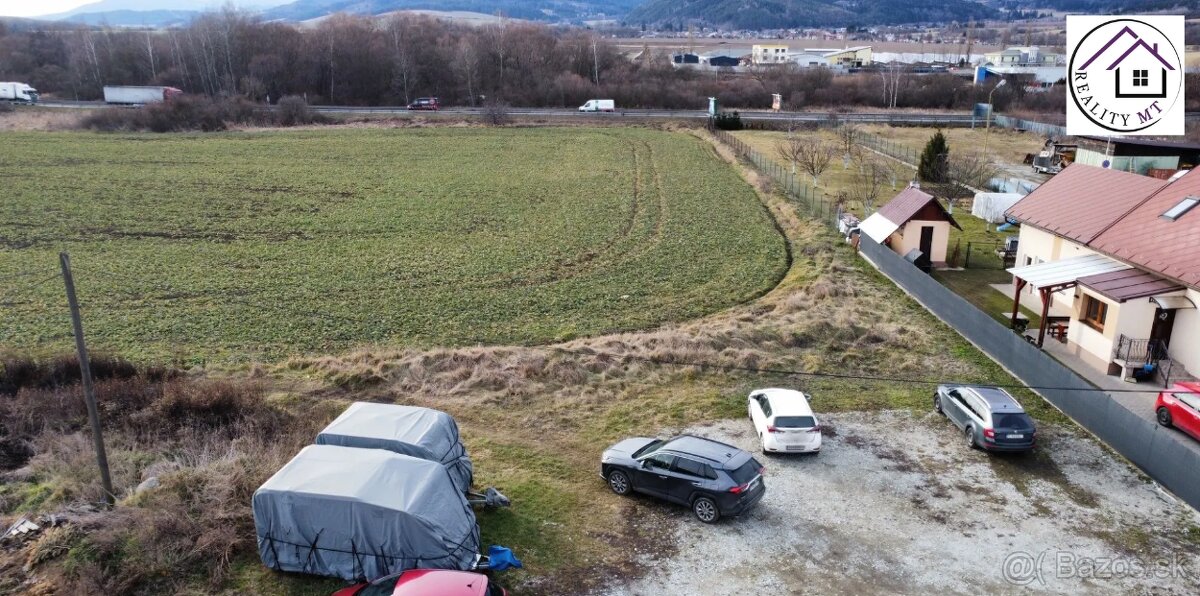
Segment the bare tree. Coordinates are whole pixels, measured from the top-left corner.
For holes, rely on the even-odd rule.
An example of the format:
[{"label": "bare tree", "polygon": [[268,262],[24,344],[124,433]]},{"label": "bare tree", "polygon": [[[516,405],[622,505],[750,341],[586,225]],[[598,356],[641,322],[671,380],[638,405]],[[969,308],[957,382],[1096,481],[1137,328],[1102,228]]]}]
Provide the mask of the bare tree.
[{"label": "bare tree", "polygon": [[981,152],[968,152],[951,155],[947,164],[948,177],[952,182],[977,189],[986,187],[989,181],[998,175],[1000,169],[989,157]]},{"label": "bare tree", "polygon": [[902,81],[903,70],[903,65],[897,62],[893,62],[878,70],[883,82],[883,106],[887,108],[895,108],[897,105],[899,87]]},{"label": "bare tree", "polygon": [[857,125],[845,123],[836,129],[838,142],[843,152],[843,169],[848,168],[851,160],[856,152],[858,143],[861,135],[861,130]]},{"label": "bare tree", "polygon": [[406,104],[411,103],[411,96],[412,86],[418,66],[409,47],[413,20],[409,17],[398,15],[391,19],[388,24],[388,29],[391,39],[393,67],[392,90],[395,94],[401,96]]},{"label": "bare tree", "polygon": [[480,54],[472,38],[461,38],[457,45],[454,65],[457,72],[465,83],[469,100],[472,107],[476,106],[477,90],[477,82],[479,77],[480,59]]},{"label": "bare tree", "polygon": [[489,99],[486,103],[482,114],[482,118],[485,123],[491,126],[505,126],[511,123],[512,119],[510,114],[508,105],[500,101],[493,99]]},{"label": "bare tree", "polygon": [[858,155],[856,162],[858,172],[852,180],[851,189],[854,198],[862,202],[864,206],[864,214],[868,214],[874,210],[874,206],[878,200],[889,180],[894,179],[894,172],[880,157],[872,153],[863,152]]},{"label": "bare tree", "polygon": [[819,177],[829,166],[837,152],[837,147],[814,135],[810,136],[794,136],[783,141],[776,147],[780,157],[792,163],[792,173],[798,168],[811,176],[814,186],[819,186]]}]

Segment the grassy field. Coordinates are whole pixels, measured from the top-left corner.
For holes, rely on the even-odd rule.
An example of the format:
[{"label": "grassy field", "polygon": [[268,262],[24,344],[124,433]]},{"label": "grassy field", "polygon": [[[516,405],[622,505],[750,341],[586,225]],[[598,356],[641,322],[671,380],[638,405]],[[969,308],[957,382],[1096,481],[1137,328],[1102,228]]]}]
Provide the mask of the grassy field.
[{"label": "grassy field", "polygon": [[0,148],[0,173],[6,196],[0,204],[0,278],[31,272],[0,292],[0,346],[51,351],[69,346],[61,281],[28,288],[56,272],[58,250],[71,252],[88,332],[96,348],[137,358],[200,360],[270,359],[378,344],[415,346],[536,343],[686,320],[753,298],[773,287],[787,268],[785,243],[747,184],[714,157],[711,149],[690,135],[639,129],[437,129],[413,130],[335,130],[180,135],[10,134]]},{"label": "grassy field", "polygon": [[[987,154],[992,156],[998,162],[1010,164],[1022,164],[1026,154],[1039,152],[1045,139],[1036,134],[1027,132],[1019,132],[998,127],[993,124],[989,132],[983,125],[975,128],[950,128],[940,129],[945,136],[951,153],[982,151],[987,147]],[[907,148],[914,159],[918,158],[925,145],[938,129],[921,127],[897,127],[878,125],[864,126],[864,131],[877,135]]]},{"label": "grassy field", "polygon": [[[852,186],[858,172],[854,162],[846,163],[843,157],[838,155],[831,163],[827,169],[819,178],[817,188],[829,200],[835,200],[840,195],[845,195],[847,199],[844,209],[861,217],[865,217],[863,203],[852,198],[854,194]],[[739,139],[769,158],[786,167],[791,167],[779,153],[778,147],[787,137],[787,133],[774,131],[740,131],[733,134]],[[894,173],[894,186],[891,179],[881,190],[880,197],[873,207],[878,208],[903,189],[915,175],[914,171],[894,160],[880,161]],[[802,131],[794,134],[809,135],[819,135],[825,140],[831,143],[837,143],[833,133],[829,131]],[[797,169],[796,178],[806,184],[812,187],[812,179],[801,170]]]},{"label": "grassy field", "polygon": [[[654,155],[690,156],[711,170],[662,173],[665,205],[686,212],[690,194],[724,191],[727,207],[711,200],[686,258],[703,264],[710,249],[745,268],[746,259],[731,257],[703,232],[743,241],[769,213],[790,242],[792,258],[778,285],[750,299],[746,292],[721,298],[732,307],[698,317],[692,286],[673,288],[674,317],[695,317],[648,330],[585,337],[543,347],[505,345],[426,348],[377,342],[357,351],[339,347],[243,372],[195,374],[167,381],[110,378],[98,383],[119,504],[111,515],[96,515],[0,555],[0,592],[27,579],[48,593],[195,593],[326,594],[340,582],[268,571],[257,558],[249,501],[253,490],[351,401],[366,400],[436,407],[455,416],[475,465],[477,485],[498,487],[514,500],[511,509],[479,514],[483,543],[511,546],[527,567],[503,575],[502,583],[521,594],[583,593],[644,571],[638,553],[668,556],[677,549],[670,532],[687,514],[649,499],[616,499],[596,475],[600,451],[623,436],[668,434],[698,423],[741,417],[749,389],[778,385],[808,390],[820,412],[903,410],[928,411],[935,382],[1012,383],[1013,379],[864,262],[824,224],[800,216],[779,195],[761,195],[696,137],[647,131],[433,131],[424,133],[443,142],[436,157],[408,149],[410,158],[444,161],[466,149],[512,145],[521,149],[497,158],[538,188],[547,169],[540,159],[576,141],[629,140],[628,159],[642,140],[655,148]],[[0,425],[28,450],[22,471],[0,482],[0,523],[20,513],[47,513],[98,500],[98,486],[78,386],[58,382],[0,395]],[[174,159],[214,142],[226,147],[262,144],[259,134],[197,137],[49,137],[49,142],[116,143],[132,152],[154,143],[176,144]],[[375,152],[393,152],[398,133],[342,131],[335,133],[290,133],[287,137],[328,158],[340,135],[375,142]],[[456,217],[496,216],[490,202],[472,193],[473,180],[443,169],[444,201],[464,203]],[[339,169],[314,158],[304,162],[323,171],[329,191],[351,190],[387,174],[364,170],[342,179]],[[131,239],[102,237],[76,241],[77,254],[119,253]],[[1039,420],[1062,422],[1062,415],[1024,390],[1015,392]],[[489,247],[500,255],[524,251],[538,256],[527,235],[512,234],[509,246],[496,239]],[[381,302],[349,303],[310,293],[312,308],[379,309]],[[189,271],[205,284],[241,283],[258,289],[253,276],[207,276],[196,265]],[[272,324],[292,322],[285,337],[302,337],[317,318],[289,321],[282,306]],[[268,236],[293,228],[293,220],[281,214],[251,229]],[[224,343],[219,326],[193,341],[216,342],[226,350],[245,349],[240,342]],[[280,184],[323,183],[297,165]],[[136,496],[132,490],[149,474],[159,474],[164,487]],[[81,195],[102,195],[103,186],[82,178],[75,183]],[[570,323],[575,310],[541,312],[544,321]],[[454,221],[436,221],[418,229],[434,239]],[[314,274],[357,281],[358,270]],[[564,204],[552,203],[558,217],[581,217]],[[343,234],[327,234],[323,244],[339,248]],[[397,225],[362,216],[359,226]],[[264,333],[273,330],[249,320],[238,323]],[[111,264],[83,265],[80,271],[105,271]],[[773,227],[762,232],[764,247],[774,243]],[[193,242],[201,249],[241,243]],[[545,210],[533,208],[522,216],[537,219]],[[870,380],[879,375],[916,381]],[[741,200],[743,216],[728,213]],[[236,159],[219,166],[237,172]],[[754,368],[795,371],[753,373]],[[364,318],[388,315],[365,310]],[[596,175],[587,184],[608,183]],[[107,291],[123,291],[111,280]],[[167,202],[176,213],[186,206]]]}]

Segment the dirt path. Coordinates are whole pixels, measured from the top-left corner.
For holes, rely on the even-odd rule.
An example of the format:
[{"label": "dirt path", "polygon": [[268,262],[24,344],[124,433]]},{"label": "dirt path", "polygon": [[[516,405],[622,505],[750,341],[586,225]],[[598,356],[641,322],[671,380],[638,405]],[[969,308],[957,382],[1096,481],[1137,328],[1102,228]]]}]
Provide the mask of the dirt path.
[{"label": "dirt path", "polygon": [[[935,414],[883,413],[829,415],[825,447],[818,457],[766,457],[768,492],[760,506],[745,516],[708,527],[694,520],[686,509],[663,505],[676,522],[677,555],[660,561],[643,554],[644,578],[600,593],[605,595],[795,593],[850,594],[879,593],[1012,593],[1024,586],[1037,592],[1107,594],[1194,594],[1200,591],[1199,515],[1158,492],[1123,461],[1114,458],[1090,438],[1054,428],[1043,428],[1040,449],[1035,455],[997,456],[966,449],[950,423]],[[688,430],[758,452],[748,422],[738,420]]]}]

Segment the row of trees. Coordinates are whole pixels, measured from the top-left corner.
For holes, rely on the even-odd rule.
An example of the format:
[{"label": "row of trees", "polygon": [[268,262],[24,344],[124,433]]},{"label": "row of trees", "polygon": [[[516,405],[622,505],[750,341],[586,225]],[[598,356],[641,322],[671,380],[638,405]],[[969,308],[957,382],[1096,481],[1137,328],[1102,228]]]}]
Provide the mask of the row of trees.
[{"label": "row of trees", "polygon": [[[260,102],[297,94],[312,104],[393,105],[408,103],[417,96],[438,96],[446,105],[478,105],[491,99],[522,106],[573,106],[595,97],[611,98],[626,107],[699,108],[713,95],[728,108],[767,108],[774,93],[781,93],[790,109],[816,109],[853,106],[965,109],[986,98],[987,90],[952,75],[918,76],[895,70],[838,77],[828,70],[773,67],[736,73],[675,69],[661,50],[630,59],[608,41],[588,31],[518,22],[503,22],[477,27],[409,15],[385,19],[335,15],[312,27],[262,22],[247,13],[227,9],[198,16],[186,27],[154,31],[86,27],[8,31],[0,26],[0,80],[28,81],[46,96],[84,100],[99,99],[104,85],[167,85],[214,97],[241,97]],[[1021,85],[1009,85],[996,94],[997,109],[1047,103],[1041,96],[1062,96],[1061,91],[1024,96]]]}]

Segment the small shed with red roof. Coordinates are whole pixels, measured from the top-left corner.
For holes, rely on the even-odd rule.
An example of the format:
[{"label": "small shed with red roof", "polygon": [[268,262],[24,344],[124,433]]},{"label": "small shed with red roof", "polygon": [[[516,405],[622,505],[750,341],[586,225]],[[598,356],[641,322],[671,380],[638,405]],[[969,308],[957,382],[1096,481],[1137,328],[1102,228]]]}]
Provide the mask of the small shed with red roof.
[{"label": "small shed with red roof", "polygon": [[922,260],[917,259],[913,251],[919,251],[924,262],[936,267],[945,267],[950,227],[962,228],[934,196],[923,191],[914,183],[902,191],[860,225],[861,232],[881,244],[885,244],[897,253],[921,265]]}]

